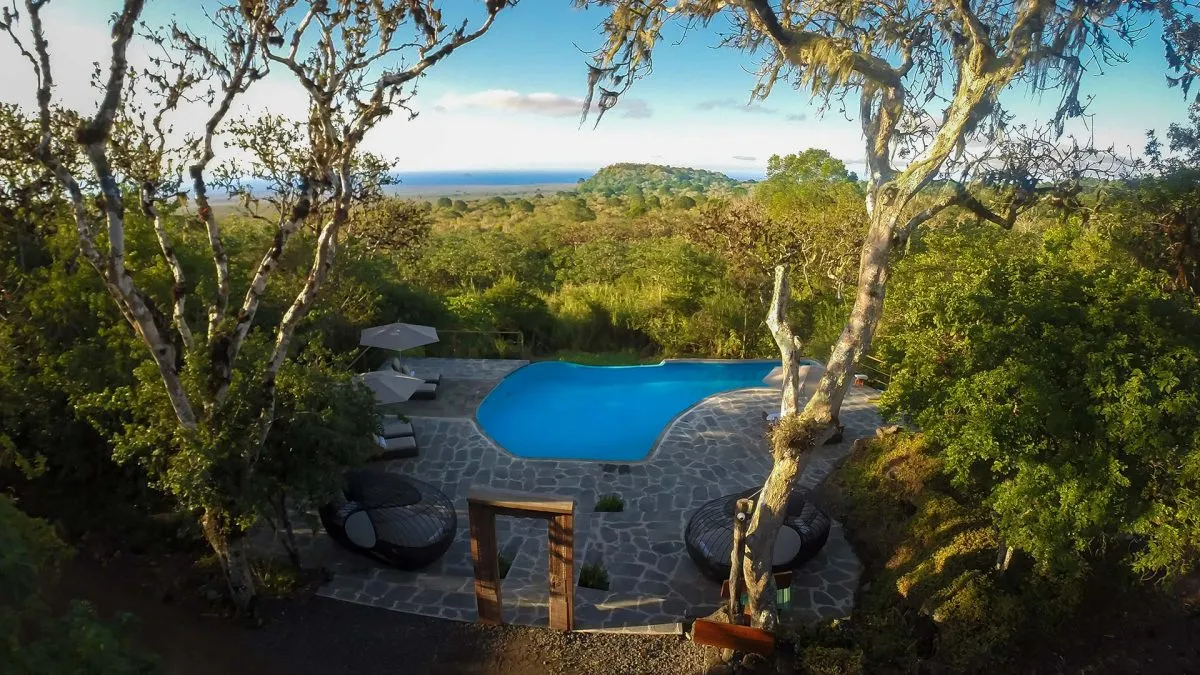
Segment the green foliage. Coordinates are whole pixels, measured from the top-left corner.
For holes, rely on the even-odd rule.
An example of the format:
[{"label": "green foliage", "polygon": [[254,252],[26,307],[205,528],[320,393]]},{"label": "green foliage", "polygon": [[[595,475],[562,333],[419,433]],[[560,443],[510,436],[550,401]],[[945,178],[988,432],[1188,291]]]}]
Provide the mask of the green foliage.
[{"label": "green foliage", "polygon": [[645,358],[632,351],[606,352],[585,352],[566,350],[561,350],[552,355],[554,360],[571,362],[585,365],[608,366],[636,365],[657,362],[657,358]]},{"label": "green foliage", "polygon": [[604,167],[591,177],[581,182],[577,189],[580,194],[596,193],[608,196],[623,194],[631,196],[654,192],[669,194],[687,191],[702,193],[712,189],[731,189],[737,186],[738,182],[719,172],[696,169],[647,164],[620,163]]},{"label": "green foliage", "polygon": [[310,511],[329,501],[340,487],[342,469],[360,464],[377,449],[373,442],[373,435],[379,432],[374,396],[365,385],[352,381],[350,373],[335,359],[334,355],[317,344],[313,344],[296,358],[282,366],[276,380],[276,421],[269,433],[255,474],[268,501],[275,505],[282,498],[290,498],[295,510],[302,512]]},{"label": "green foliage", "polygon": [[862,662],[863,657],[861,649],[842,647],[832,647],[821,645],[798,645],[800,667],[797,670],[805,675],[860,675],[864,672]]},{"label": "green foliage", "polygon": [[123,614],[112,621],[102,621],[87,603],[73,601],[62,614],[54,614],[42,599],[42,585],[53,581],[59,566],[70,552],[46,522],[23,514],[7,495],[0,494],[0,636],[0,659],[4,672],[16,675],[73,675],[80,673],[123,675],[156,673],[155,660],[133,648],[131,640],[132,618]]},{"label": "green foliage", "polygon": [[605,568],[601,563],[590,563],[582,566],[579,577],[578,585],[581,587],[599,590],[609,590],[609,577]]},{"label": "green foliage", "polygon": [[624,509],[624,502],[619,494],[614,493],[600,496],[597,500],[594,511],[599,512],[622,512]]},{"label": "green foliage", "polygon": [[393,255],[400,254],[404,260],[412,260],[429,235],[432,221],[429,213],[419,205],[411,201],[394,198],[386,198],[375,201],[357,205],[351,212],[346,228],[348,236],[357,240],[369,250],[386,252]]},{"label": "green foliage", "polygon": [[696,207],[697,203],[693,197],[686,195],[682,195],[675,198],[672,203],[674,208],[682,210],[688,210]]},{"label": "green foliage", "polygon": [[1039,234],[1016,234],[969,226],[928,232],[918,252],[898,265],[880,349],[894,376],[881,404],[888,412],[908,416],[943,449],[947,470],[957,486],[985,504],[1002,539],[1030,555],[1044,574],[1080,575],[1095,555],[1114,545],[1126,550],[1134,571],[1178,576],[1193,568],[1200,541],[1200,353],[1200,315],[1193,297],[1167,291],[1164,277],[1140,267],[1128,254],[1097,235],[1062,226]]},{"label": "green foliage", "polygon": [[437,207],[447,209],[453,206],[453,201],[448,197],[443,196],[437,199]]},{"label": "green foliage", "polygon": [[590,208],[585,200],[581,199],[574,199],[564,202],[564,216],[574,222],[583,222],[596,220],[596,213]]},{"label": "green foliage", "polygon": [[[350,375],[317,343],[310,344],[298,360],[285,362],[275,380],[275,421],[264,442],[260,442],[264,391],[262,373],[255,364],[263,364],[270,344],[262,334],[253,334],[242,349],[247,358],[238,360],[226,406],[191,433],[180,427],[160,387],[158,370],[149,360],[137,368],[135,386],[118,387],[87,397],[89,411],[122,417],[125,424],[112,438],[114,458],[119,462],[136,462],[146,470],[153,486],[172,496],[184,510],[203,510],[221,514],[223,527],[232,537],[244,532],[261,516],[275,517],[282,499],[290,498],[302,506],[324,502],[340,485],[343,466],[360,463],[370,451],[370,438],[375,429],[372,394],[361,384],[351,384]],[[193,365],[184,369],[185,383],[194,393],[206,386],[206,372]]]},{"label": "green foliage", "polygon": [[1181,166],[1113,188],[1105,212],[1099,215],[1100,226],[1132,252],[1142,264],[1165,273],[1177,289],[1188,290],[1200,298],[1200,224],[1200,170],[1189,166]]},{"label": "green foliage", "polygon": [[466,201],[460,199],[453,200],[453,208],[460,212],[467,212],[470,208]]},{"label": "green foliage", "polygon": [[871,582],[860,591],[850,620],[803,629],[797,639],[803,661],[812,672],[912,672],[919,662],[954,672],[992,672],[1002,669],[1019,641],[1055,627],[1072,605],[1077,588],[1059,584],[1015,567],[1000,578],[994,568],[998,538],[987,508],[958,494],[952,487],[942,458],[923,435],[902,433],[856,444],[850,458],[829,479],[841,491],[841,518]]}]

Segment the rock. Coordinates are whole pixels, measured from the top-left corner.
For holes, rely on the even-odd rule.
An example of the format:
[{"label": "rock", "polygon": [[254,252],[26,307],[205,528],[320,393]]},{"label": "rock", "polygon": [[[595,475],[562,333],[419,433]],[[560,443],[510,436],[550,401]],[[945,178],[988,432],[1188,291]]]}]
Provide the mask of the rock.
[{"label": "rock", "polygon": [[881,438],[890,435],[894,435],[902,431],[902,427],[898,425],[888,425],[877,429],[875,436]]}]

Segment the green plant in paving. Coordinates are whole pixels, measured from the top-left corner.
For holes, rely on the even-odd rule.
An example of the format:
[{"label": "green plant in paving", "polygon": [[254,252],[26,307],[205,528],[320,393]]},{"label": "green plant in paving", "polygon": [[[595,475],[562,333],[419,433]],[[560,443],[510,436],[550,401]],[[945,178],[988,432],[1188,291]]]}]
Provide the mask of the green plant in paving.
[{"label": "green plant in paving", "polygon": [[597,512],[622,512],[624,509],[624,502],[620,495],[614,493],[601,496],[598,500],[594,510]]},{"label": "green plant in paving", "polygon": [[601,563],[590,563],[583,566],[580,573],[579,582],[579,587],[601,590],[609,590],[609,578],[606,570]]}]

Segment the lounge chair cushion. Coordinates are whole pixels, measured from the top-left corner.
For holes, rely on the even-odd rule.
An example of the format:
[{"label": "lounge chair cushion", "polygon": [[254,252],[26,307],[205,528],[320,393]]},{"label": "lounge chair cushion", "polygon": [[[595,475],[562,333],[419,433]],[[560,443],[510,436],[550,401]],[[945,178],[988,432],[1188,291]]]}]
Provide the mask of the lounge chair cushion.
[{"label": "lounge chair cushion", "polygon": [[364,548],[374,548],[377,538],[375,527],[366,511],[359,510],[350,514],[345,520],[343,524],[346,536],[354,545]]},{"label": "lounge chair cushion", "polygon": [[391,451],[414,450],[418,447],[414,436],[403,436],[402,437],[386,438],[381,446],[386,451]]},{"label": "lounge chair cushion", "polygon": [[405,422],[398,419],[385,417],[382,421],[381,425],[382,431],[382,436],[386,439],[413,435],[413,428],[411,423]]},{"label": "lounge chair cushion", "polygon": [[432,383],[425,383],[418,386],[417,390],[411,395],[410,400],[431,400],[436,398],[437,385]]}]

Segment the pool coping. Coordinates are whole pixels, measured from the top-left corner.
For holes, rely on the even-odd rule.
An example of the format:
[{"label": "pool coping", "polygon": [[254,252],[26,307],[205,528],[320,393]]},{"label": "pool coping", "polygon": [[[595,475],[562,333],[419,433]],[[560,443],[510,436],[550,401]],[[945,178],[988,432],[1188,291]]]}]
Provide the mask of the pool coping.
[{"label": "pool coping", "polygon": [[[498,380],[471,412],[470,417],[452,419],[468,419],[480,434],[484,438],[499,451],[511,457],[526,461],[552,461],[556,462],[571,461],[618,465],[635,465],[649,463],[658,452],[664,440],[680,419],[698,407],[713,398],[734,392],[760,390],[778,390],[774,386],[766,385],[751,387],[742,387],[715,392],[697,401],[671,418],[658,433],[646,455],[640,459],[618,461],[564,457],[529,457],[512,453],[491,436],[479,422],[477,416],[479,409],[486,400],[504,380],[523,369],[535,363],[544,363],[549,361],[531,361],[514,369]],[[602,368],[617,367],[639,367],[663,365],[669,363],[777,363],[780,359],[715,359],[693,358],[665,358],[656,364],[633,364],[625,366],[590,366],[569,361],[562,362],[581,366]],[[801,358],[800,365],[813,365],[824,366],[817,359]]]}]

